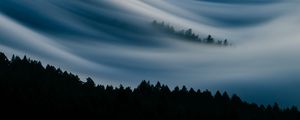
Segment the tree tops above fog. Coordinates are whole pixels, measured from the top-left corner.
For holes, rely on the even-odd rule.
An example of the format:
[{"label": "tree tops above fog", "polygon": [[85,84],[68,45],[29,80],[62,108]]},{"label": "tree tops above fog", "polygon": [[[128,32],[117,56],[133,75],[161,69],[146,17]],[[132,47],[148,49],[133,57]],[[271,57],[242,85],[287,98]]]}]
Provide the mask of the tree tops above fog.
[{"label": "tree tops above fog", "polygon": [[217,40],[210,35],[209,35],[206,37],[202,38],[197,34],[195,34],[191,28],[186,30],[177,30],[172,26],[171,25],[164,22],[159,22],[155,20],[152,23],[152,25],[156,28],[157,28],[162,31],[175,37],[187,40],[204,44],[212,45],[223,46],[228,46],[232,44],[230,43],[229,43],[227,39],[223,40]]}]

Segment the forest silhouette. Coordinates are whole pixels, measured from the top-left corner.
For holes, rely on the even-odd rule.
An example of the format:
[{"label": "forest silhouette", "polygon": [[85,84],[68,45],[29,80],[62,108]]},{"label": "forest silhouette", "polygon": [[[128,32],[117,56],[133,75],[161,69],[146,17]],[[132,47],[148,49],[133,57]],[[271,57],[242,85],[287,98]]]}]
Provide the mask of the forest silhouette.
[{"label": "forest silhouette", "polygon": [[222,93],[218,91],[214,94],[207,90],[203,91],[199,90],[189,89],[185,86],[172,89],[165,85],[158,82],[154,85],[149,82],[144,80],[134,89],[120,85],[119,87],[98,85],[89,77],[85,82],[81,81],[78,76],[50,65],[43,66],[39,61],[29,59],[25,56],[22,58],[14,56],[9,60],[4,53],[0,53],[0,90],[1,98],[0,107],[2,114],[7,113],[18,115],[23,114],[32,115],[32,116],[45,114],[53,116],[58,115],[73,117],[82,116],[89,118],[109,120],[119,120],[123,119],[136,120],[210,120],[214,119],[223,120],[299,120],[299,112],[295,106],[283,109],[276,103],[272,105],[259,105],[243,101],[236,95],[229,96],[226,92]]},{"label": "forest silhouette", "polygon": [[183,30],[176,30],[174,26],[171,26],[170,24],[163,22],[165,21],[159,22],[155,20],[153,21],[152,22],[152,26],[153,26],[159,30],[161,32],[166,33],[177,38],[179,38],[193,42],[195,42],[208,45],[223,46],[229,46],[233,44],[231,43],[229,43],[227,39],[221,40],[217,40],[210,35],[204,38],[201,38],[200,35],[197,34],[193,32],[194,31],[190,28],[186,30],[182,29]]}]

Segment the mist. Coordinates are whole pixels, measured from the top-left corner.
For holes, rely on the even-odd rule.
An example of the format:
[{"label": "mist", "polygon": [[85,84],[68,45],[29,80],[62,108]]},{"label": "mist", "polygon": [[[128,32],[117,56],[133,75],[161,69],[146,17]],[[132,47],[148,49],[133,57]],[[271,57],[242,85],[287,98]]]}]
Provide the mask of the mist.
[{"label": "mist", "polygon": [[[236,0],[155,0],[148,1],[144,0],[90,0],[84,1],[56,0],[30,1],[22,0],[16,1],[0,0],[0,50],[10,55],[15,54],[22,56],[26,55],[34,59],[40,60],[45,64],[51,64],[79,75],[83,79],[90,76],[99,84],[111,84],[116,86],[120,84],[131,86],[135,86],[142,80],[159,81],[170,86],[183,85],[199,89],[221,90],[239,94],[243,99],[261,104],[271,104],[278,101],[282,106],[291,105],[300,106],[300,98],[298,94],[300,81],[299,73],[300,69],[299,41],[300,22],[299,9],[300,2],[295,0],[244,0],[243,2]],[[150,26],[153,20],[163,21],[173,26],[177,29],[186,29],[190,28],[201,36],[206,37],[209,33],[217,39],[227,39],[234,44],[229,47],[213,47],[172,38],[167,35],[160,34]]]}]

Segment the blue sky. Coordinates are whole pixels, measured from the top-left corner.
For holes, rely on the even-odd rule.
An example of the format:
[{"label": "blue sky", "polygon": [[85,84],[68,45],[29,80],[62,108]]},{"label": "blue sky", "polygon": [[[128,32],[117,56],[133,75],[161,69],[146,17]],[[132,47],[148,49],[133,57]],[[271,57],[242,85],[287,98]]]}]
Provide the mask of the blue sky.
[{"label": "blue sky", "polygon": [[[28,1],[24,0],[0,0],[0,50],[10,55],[15,54],[22,56],[27,55],[34,59],[40,60],[45,64],[51,64],[77,74],[84,79],[90,75],[97,83],[117,85],[122,84],[133,86],[137,85],[140,81],[145,79],[153,82],[160,81],[173,87],[177,85],[185,85],[199,89],[221,90],[239,94],[243,98],[252,102],[271,104],[276,101],[284,105],[299,105],[300,97],[297,93],[300,80],[299,74],[300,68],[300,56],[297,52],[300,48],[299,34],[300,28],[299,6],[300,2],[296,0],[188,0],[100,0],[79,1],[61,0]],[[165,35],[158,34],[149,24],[154,20],[164,21],[174,25],[176,29],[184,29],[191,28],[202,37],[212,34],[218,39],[228,39],[235,44],[231,47],[223,48],[205,46],[171,38]]]}]

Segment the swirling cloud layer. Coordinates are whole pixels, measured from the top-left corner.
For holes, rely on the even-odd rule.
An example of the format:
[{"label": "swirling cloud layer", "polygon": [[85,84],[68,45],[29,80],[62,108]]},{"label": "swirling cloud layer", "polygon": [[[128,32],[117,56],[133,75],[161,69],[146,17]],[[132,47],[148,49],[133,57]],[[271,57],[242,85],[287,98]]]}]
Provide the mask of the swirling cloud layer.
[{"label": "swirling cloud layer", "polygon": [[[186,85],[190,87],[215,90],[219,89],[239,94],[247,100],[260,103],[270,103],[278,101],[284,105],[295,104],[299,106],[300,97],[297,93],[300,80],[299,74],[300,68],[300,58],[298,54],[300,41],[300,32],[299,2],[295,0],[242,0],[186,0],[104,0],[100,1],[94,0],[79,0],[75,1],[65,0],[52,0],[34,1],[20,0],[16,1],[8,0],[0,0],[0,50],[8,54],[26,55],[60,67],[78,74],[83,77],[92,76],[98,83],[118,85],[118,84],[135,85],[144,79],[161,82],[171,85]],[[157,33],[150,25],[151,20],[165,21],[179,29],[191,28],[196,32],[203,36],[210,34],[219,39],[227,38],[234,43],[234,47],[220,48],[200,45],[171,38]]]}]

